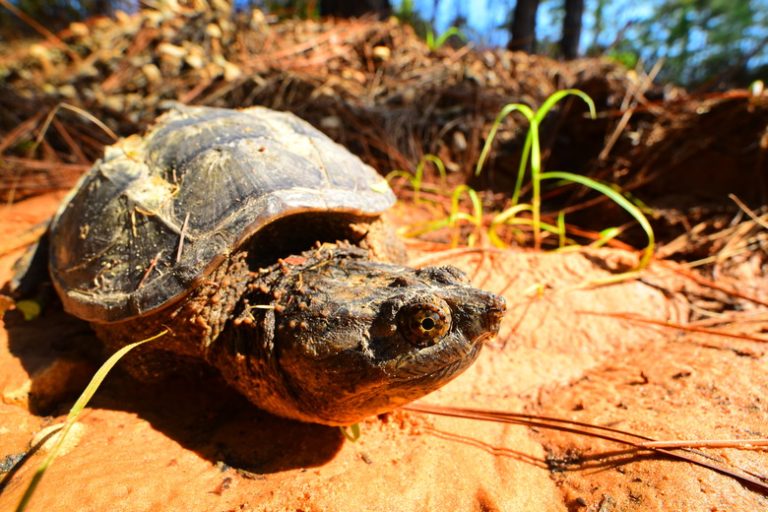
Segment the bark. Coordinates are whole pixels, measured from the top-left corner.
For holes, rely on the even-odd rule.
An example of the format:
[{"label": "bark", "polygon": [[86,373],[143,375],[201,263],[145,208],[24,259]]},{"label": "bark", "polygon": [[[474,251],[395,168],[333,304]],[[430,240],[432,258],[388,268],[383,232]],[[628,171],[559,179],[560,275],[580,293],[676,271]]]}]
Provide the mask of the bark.
[{"label": "bark", "polygon": [[517,0],[514,11],[510,28],[511,36],[507,48],[511,50],[523,51],[527,53],[534,53],[536,48],[536,15],[539,4],[539,0]]},{"label": "bark", "polygon": [[562,54],[565,59],[570,60],[577,58],[579,55],[579,45],[582,26],[582,17],[584,9],[584,0],[565,0],[565,15],[563,23],[562,38],[560,44]]},{"label": "bark", "polygon": [[355,1],[341,0],[320,0],[320,15],[346,18],[355,17],[360,17],[369,14],[374,14],[377,18],[382,19],[387,18],[391,13],[391,6],[389,0],[359,0]]}]

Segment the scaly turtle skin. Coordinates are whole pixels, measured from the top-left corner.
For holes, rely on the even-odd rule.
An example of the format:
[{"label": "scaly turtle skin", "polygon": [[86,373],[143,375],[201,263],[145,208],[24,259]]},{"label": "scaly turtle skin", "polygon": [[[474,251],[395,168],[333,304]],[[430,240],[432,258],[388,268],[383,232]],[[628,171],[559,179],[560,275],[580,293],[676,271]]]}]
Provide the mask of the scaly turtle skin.
[{"label": "scaly turtle skin", "polygon": [[449,266],[415,270],[399,264],[403,251],[379,217],[394,201],[394,195],[375,171],[296,116],[257,107],[241,110],[178,106],[162,117],[145,137],[131,137],[107,149],[104,157],[81,180],[55,216],[50,229],[49,273],[67,311],[89,321],[108,348],[114,349],[168,328],[170,333],[138,350],[129,367],[139,378],[154,378],[203,361],[219,370],[223,377],[257,406],[284,417],[332,425],[349,424],[420,397],[452,379],[476,359],[483,341],[497,332],[505,307],[502,297],[470,287],[461,272]]}]

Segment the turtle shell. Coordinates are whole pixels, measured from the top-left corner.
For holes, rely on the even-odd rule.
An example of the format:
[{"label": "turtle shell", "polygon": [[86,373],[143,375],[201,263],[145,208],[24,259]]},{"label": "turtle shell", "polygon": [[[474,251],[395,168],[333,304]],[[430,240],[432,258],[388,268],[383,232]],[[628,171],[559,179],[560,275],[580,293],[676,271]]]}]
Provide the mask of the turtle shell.
[{"label": "turtle shell", "polygon": [[291,114],[255,107],[242,110],[178,106],[162,116],[145,137],[131,136],[106,149],[104,157],[80,180],[51,222],[50,269],[52,278],[67,311],[87,320],[101,323],[119,321],[152,312],[184,297],[244,241],[275,220],[303,212],[348,212],[353,215],[376,217],[396,201],[385,180],[355,156],[304,121]]}]

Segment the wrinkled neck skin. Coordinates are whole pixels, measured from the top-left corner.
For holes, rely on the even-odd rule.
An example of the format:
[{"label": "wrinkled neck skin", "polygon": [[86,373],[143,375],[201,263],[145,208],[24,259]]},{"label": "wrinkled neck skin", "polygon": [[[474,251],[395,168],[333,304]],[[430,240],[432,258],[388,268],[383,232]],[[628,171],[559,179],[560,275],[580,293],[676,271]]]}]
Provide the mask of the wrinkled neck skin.
[{"label": "wrinkled neck skin", "polygon": [[278,415],[304,421],[334,425],[352,424],[368,416],[391,410],[435,390],[465,370],[477,357],[484,341],[497,333],[505,307],[502,297],[470,287],[463,274],[453,267],[433,267],[417,270],[402,266],[370,261],[365,250],[330,245],[289,258],[260,273],[239,305],[233,322],[208,354],[208,359],[219,368],[227,380],[260,407]]}]

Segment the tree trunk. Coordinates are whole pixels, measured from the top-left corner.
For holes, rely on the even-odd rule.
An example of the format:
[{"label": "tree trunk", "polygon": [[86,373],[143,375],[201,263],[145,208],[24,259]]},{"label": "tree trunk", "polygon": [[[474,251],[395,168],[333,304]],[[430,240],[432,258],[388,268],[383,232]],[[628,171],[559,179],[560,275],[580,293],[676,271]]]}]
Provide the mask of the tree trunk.
[{"label": "tree trunk", "polygon": [[560,46],[563,57],[567,60],[576,59],[579,55],[579,46],[582,23],[582,17],[584,9],[584,0],[565,0],[565,15],[563,23],[562,37]]},{"label": "tree trunk", "polygon": [[320,16],[331,16],[344,18],[359,17],[369,14],[373,14],[380,19],[387,18],[391,13],[391,6],[389,0],[359,0],[355,1],[341,0],[320,0]]},{"label": "tree trunk", "polygon": [[595,6],[594,15],[594,26],[591,44],[588,47],[588,54],[593,55],[599,55],[602,53],[600,47],[599,39],[602,34],[604,19],[603,13],[606,4],[606,0],[598,0]]},{"label": "tree trunk", "polygon": [[539,4],[539,0],[517,0],[514,11],[510,28],[511,36],[510,40],[507,46],[509,50],[523,51],[527,53],[534,53],[536,46],[536,15]]}]

